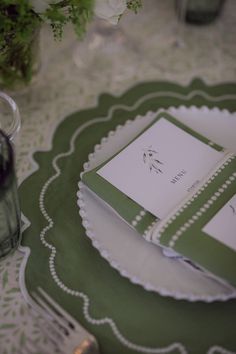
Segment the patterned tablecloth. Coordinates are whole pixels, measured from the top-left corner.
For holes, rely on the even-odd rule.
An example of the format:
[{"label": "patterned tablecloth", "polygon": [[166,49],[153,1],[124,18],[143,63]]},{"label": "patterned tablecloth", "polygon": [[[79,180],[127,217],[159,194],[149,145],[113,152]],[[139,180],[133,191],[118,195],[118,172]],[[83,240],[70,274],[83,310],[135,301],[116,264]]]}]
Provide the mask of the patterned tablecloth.
[{"label": "patterned tablecloth", "polygon": [[[225,349],[236,350],[234,329],[236,324],[236,293],[232,288],[219,290],[216,286],[207,297],[207,285],[201,286],[196,278],[197,287],[188,291],[184,284],[192,280],[184,272],[185,280],[179,287],[180,280],[168,288],[159,282],[159,293],[149,291],[152,285],[146,279],[145,290],[139,284],[139,273],[129,281],[127,268],[121,263],[119,267],[114,265],[115,261],[106,247],[100,248],[92,218],[87,229],[93,240],[93,246],[86,234],[79,215],[77,203],[78,184],[83,167],[91,153],[100,149],[98,143],[105,143],[107,134],[115,131],[116,127],[149,111],[155,111],[183,105],[187,107],[217,107],[223,112],[224,108],[232,113],[231,118],[236,120],[236,84],[225,84],[206,86],[202,81],[195,79],[188,87],[166,82],[148,82],[137,85],[127,91],[120,97],[104,94],[100,96],[96,107],[75,112],[64,119],[54,132],[52,142],[52,147],[49,151],[37,152],[33,155],[38,169],[21,184],[20,191],[22,211],[28,225],[23,235],[22,245],[27,247],[24,265],[21,270],[21,288],[29,302],[40,287],[47,291],[56,301],[95,335],[99,342],[102,353],[126,354],[155,352],[160,353],[163,349],[168,353],[213,353],[218,345],[222,354]],[[138,256],[135,247],[128,253],[124,244],[124,250],[120,246],[120,251],[130,258]],[[162,268],[162,276],[167,278],[171,270],[166,267]],[[111,223],[110,232],[115,228],[117,219],[113,218]],[[144,257],[136,267],[144,267],[146,262]],[[121,234],[126,232],[122,222],[119,227]],[[111,216],[108,212],[104,217],[106,224]],[[178,267],[173,260],[169,260],[173,267]],[[120,244],[117,239],[113,237],[113,243]],[[84,227],[89,222],[85,216]],[[150,257],[157,257],[154,251]],[[113,267],[105,261],[109,259]],[[81,201],[80,206],[86,205]],[[227,333],[223,330],[227,326]],[[113,269],[118,268],[119,272]]]},{"label": "patterned tablecloth", "polygon": [[[145,4],[144,8],[139,15],[130,15],[121,20],[120,26],[114,29],[100,22],[94,23],[89,30],[84,42],[77,42],[69,27],[65,34],[65,40],[60,43],[54,43],[47,28],[42,29],[42,56],[43,64],[40,76],[28,91],[16,93],[14,96],[19,106],[23,122],[21,134],[17,143],[17,169],[20,182],[31,173],[34,164],[30,156],[34,150],[49,149],[51,144],[51,135],[59,120],[71,113],[95,105],[97,100],[97,96],[102,92],[110,92],[115,95],[119,95],[137,82],[152,80],[170,80],[186,85],[196,76],[203,78],[208,84],[214,84],[236,80],[235,53],[235,4],[233,0],[227,2],[222,16],[216,23],[206,27],[185,27],[177,22],[174,11],[173,1],[154,1],[148,0]],[[50,353],[50,345],[42,333],[29,308],[22,297],[19,287],[19,270],[22,263],[23,255],[18,251],[0,262],[0,354],[19,353],[19,347],[24,348],[25,342],[29,339],[42,344],[46,353]]]}]

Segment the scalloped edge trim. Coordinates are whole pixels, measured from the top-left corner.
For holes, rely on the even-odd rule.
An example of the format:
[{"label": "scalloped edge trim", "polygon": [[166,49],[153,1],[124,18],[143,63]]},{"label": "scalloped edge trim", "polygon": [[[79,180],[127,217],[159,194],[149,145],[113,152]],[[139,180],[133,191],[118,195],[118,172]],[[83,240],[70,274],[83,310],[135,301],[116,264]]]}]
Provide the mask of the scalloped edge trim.
[{"label": "scalloped edge trim", "polygon": [[[19,282],[22,293],[26,300],[33,305],[32,300],[28,291],[26,287],[25,280],[25,273],[24,273],[27,263],[29,257],[31,252],[30,248],[21,246],[19,249],[25,254],[23,261],[21,265],[19,277]],[[191,99],[194,95],[199,94],[204,97],[207,97],[209,101],[220,101],[226,99],[235,99],[236,95],[224,95],[213,97],[203,91],[195,90],[186,95],[175,93],[174,96],[178,98]],[[123,105],[121,105],[130,111],[136,108],[141,104],[147,99],[164,96],[169,96],[173,97],[173,92],[157,92],[155,95],[155,92],[150,93],[143,96],[134,103],[131,107]],[[124,339],[124,343],[118,336],[120,333],[112,320],[108,318],[102,319],[100,324],[108,323],[111,327],[111,328],[117,339],[127,346],[130,347],[128,344],[133,344],[121,335]],[[140,352],[149,353],[161,353],[170,351],[166,348],[162,349],[147,348],[139,346],[134,345],[136,350]],[[83,292],[78,294],[83,300],[83,308],[84,312],[88,310],[89,304],[89,300]],[[33,150],[29,155],[34,164],[31,171],[25,176],[25,178],[29,176],[39,168],[39,166],[33,158]],[[221,350],[222,354],[236,354],[221,347],[213,346],[209,349],[207,353],[214,352],[215,348]],[[115,105],[110,107],[108,111],[108,115],[121,106],[119,103]],[[215,299],[210,299],[209,302],[216,300],[220,300],[225,301],[235,297],[229,296],[227,298]],[[50,141],[51,145],[48,149],[36,150],[39,151],[49,151],[52,146],[52,140]],[[64,116],[54,127],[55,129],[65,118]],[[31,224],[29,220],[25,217],[27,221],[26,228]],[[47,231],[52,227],[49,223],[46,227]],[[91,319],[91,323],[97,324],[95,319]],[[72,142],[74,135],[74,133],[71,137],[70,142]],[[54,176],[57,177],[57,171],[51,178]],[[69,149],[68,154],[70,154],[71,144]],[[226,108],[222,111],[228,111]],[[173,348],[168,347],[171,351]],[[184,353],[187,353],[185,349],[184,348]],[[56,283],[60,289],[60,285]],[[91,121],[98,121],[95,119]],[[85,127],[86,123],[82,126]],[[55,171],[57,170],[54,165]],[[207,106],[202,106],[208,108]],[[49,248],[51,246],[49,243]],[[51,278],[55,281],[53,277]],[[85,317],[87,320],[89,318]],[[134,349],[133,347],[130,348]]]},{"label": "scalloped edge trim", "polygon": [[[174,298],[177,300],[187,300],[191,302],[200,301],[207,302],[209,303],[215,301],[226,301],[233,298],[236,298],[236,290],[230,286],[223,284],[227,288],[232,291],[229,295],[225,294],[212,296],[208,295],[202,295],[188,294],[180,292],[173,292],[162,287],[156,287],[149,283],[146,283],[136,276],[134,276],[124,269],[121,264],[113,260],[110,254],[97,240],[90,221],[84,208],[85,206],[85,202],[83,198],[83,191],[84,185],[82,181],[79,181],[78,185],[77,200],[77,204],[79,208],[79,213],[82,219],[82,224],[85,228],[86,234],[90,239],[93,245],[99,252],[103,258],[107,260],[110,265],[119,272],[121,276],[127,278],[134,284],[142,286],[145,290],[156,292],[163,296],[169,296]],[[143,119],[148,116],[153,116],[153,120],[157,114],[161,113],[165,109],[161,108],[155,112],[149,111],[144,115],[137,115],[134,120],[128,120],[122,125],[118,125],[115,129],[108,132],[107,136],[102,138],[100,142],[94,146],[93,151],[88,156],[88,161],[83,164],[84,170],[80,173],[80,178],[84,172],[89,170],[91,163],[94,159],[97,152],[101,150],[104,145],[108,143],[110,137],[115,135],[132,123],[133,121],[138,120]],[[183,109],[187,111],[191,109],[196,112],[202,112],[207,113],[209,110],[219,114],[219,112],[228,116],[232,114],[226,109],[221,110],[216,107],[209,109],[206,105],[200,108],[193,106],[187,107],[182,105],[177,108],[173,106],[169,107],[168,111],[173,111]]]}]

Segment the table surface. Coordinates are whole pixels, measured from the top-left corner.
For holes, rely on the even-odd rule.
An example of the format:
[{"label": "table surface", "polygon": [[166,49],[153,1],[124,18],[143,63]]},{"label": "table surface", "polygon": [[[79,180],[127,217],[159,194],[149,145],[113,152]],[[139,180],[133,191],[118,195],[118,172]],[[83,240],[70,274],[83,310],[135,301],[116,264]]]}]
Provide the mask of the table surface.
[{"label": "table surface", "polygon": [[[151,80],[165,80],[174,81],[181,84],[187,84],[195,77],[201,77],[208,85],[236,80],[236,48],[235,44],[236,24],[236,1],[228,0],[221,17],[213,24],[206,26],[188,26],[178,22],[174,9],[174,2],[170,0],[163,1],[151,0],[145,0],[143,9],[137,15],[129,13],[124,16],[117,27],[113,27],[102,21],[95,21],[89,26],[88,31],[83,41],[78,41],[70,27],[66,28],[63,40],[59,43],[54,41],[49,27],[43,27],[41,33],[41,53],[42,67],[38,76],[29,88],[12,94],[20,109],[22,120],[22,128],[16,146],[16,163],[19,183],[29,175],[32,168],[31,152],[37,150],[50,148],[50,134],[60,119],[75,111],[96,105],[97,97],[101,92],[109,92],[115,95],[119,95],[130,87],[139,82]],[[19,271],[23,256],[21,252],[17,251],[0,261],[0,354],[11,354],[18,353],[19,346],[24,347],[24,342],[29,338],[41,341],[45,348],[45,353],[48,353],[49,344],[43,335],[29,307],[21,294],[19,286]]]}]

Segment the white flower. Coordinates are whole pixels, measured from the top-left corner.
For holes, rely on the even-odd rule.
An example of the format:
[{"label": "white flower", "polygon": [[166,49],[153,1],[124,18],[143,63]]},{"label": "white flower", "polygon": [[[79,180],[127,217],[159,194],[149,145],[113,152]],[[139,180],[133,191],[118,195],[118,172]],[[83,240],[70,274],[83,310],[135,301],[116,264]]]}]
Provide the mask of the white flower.
[{"label": "white flower", "polygon": [[95,3],[95,7],[94,11],[96,16],[98,17],[106,20],[112,24],[117,24],[119,19],[120,15],[122,15],[126,9],[127,5],[127,1],[125,0],[96,0]]},{"label": "white flower", "polygon": [[50,5],[50,4],[54,4],[59,2],[62,0],[30,0],[31,5],[33,9],[36,13],[44,13]]}]

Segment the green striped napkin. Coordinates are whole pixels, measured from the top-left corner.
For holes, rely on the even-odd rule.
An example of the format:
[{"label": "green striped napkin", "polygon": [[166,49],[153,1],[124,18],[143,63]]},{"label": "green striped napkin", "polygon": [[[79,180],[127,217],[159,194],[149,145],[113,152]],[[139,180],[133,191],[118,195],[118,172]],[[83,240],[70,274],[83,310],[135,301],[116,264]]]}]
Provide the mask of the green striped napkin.
[{"label": "green striped napkin", "polygon": [[233,154],[194,131],[167,113],[162,111],[141,133],[126,146],[109,159],[90,171],[84,172],[82,179],[86,186],[100,197],[102,202],[107,204],[126,222],[147,240],[161,246],[166,250],[174,251],[203,269],[235,286],[236,281],[236,158]]}]

